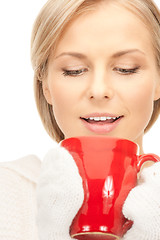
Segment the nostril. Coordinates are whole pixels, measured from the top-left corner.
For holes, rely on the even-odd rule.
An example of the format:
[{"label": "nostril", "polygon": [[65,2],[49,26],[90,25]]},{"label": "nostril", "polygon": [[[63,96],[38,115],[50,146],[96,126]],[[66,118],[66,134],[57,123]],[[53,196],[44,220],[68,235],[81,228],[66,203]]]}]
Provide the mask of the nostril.
[{"label": "nostril", "polygon": [[[106,99],[110,98],[108,96],[104,96],[105,100]],[[97,97],[91,96],[90,99],[96,98]]]}]

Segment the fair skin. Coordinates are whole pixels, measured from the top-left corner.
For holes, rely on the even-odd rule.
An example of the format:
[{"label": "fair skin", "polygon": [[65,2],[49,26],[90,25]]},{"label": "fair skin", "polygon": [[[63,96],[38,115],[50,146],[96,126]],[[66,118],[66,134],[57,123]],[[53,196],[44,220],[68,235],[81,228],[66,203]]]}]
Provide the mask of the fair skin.
[{"label": "fair skin", "polygon": [[[160,98],[160,78],[152,45],[150,33],[142,21],[135,15],[120,5],[109,2],[98,5],[95,11],[76,18],[67,28],[58,44],[54,55],[50,58],[47,77],[43,83],[44,94],[49,104],[53,106],[54,114],[58,125],[66,138],[77,136],[86,136],[103,135],[128,139],[138,144],[140,148],[140,153],[143,154],[143,140],[144,130],[148,124],[152,114],[154,101]],[[102,117],[99,122],[94,119],[86,119],[90,117]],[[104,117],[107,117],[106,122]]]}]

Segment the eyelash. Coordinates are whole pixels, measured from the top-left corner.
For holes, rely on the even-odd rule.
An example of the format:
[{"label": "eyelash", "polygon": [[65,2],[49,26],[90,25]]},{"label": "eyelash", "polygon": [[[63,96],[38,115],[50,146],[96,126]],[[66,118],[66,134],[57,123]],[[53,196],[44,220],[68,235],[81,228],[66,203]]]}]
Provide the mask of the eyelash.
[{"label": "eyelash", "polygon": [[63,69],[63,75],[66,76],[74,76],[72,77],[80,76],[83,72],[87,72],[89,70],[87,69],[83,69],[71,70],[67,70]]},{"label": "eyelash", "polygon": [[140,68],[140,66],[137,66],[137,67],[129,69],[119,68],[115,68],[113,69],[117,71],[121,73],[119,74],[126,75],[130,75],[136,73],[137,73]]},{"label": "eyelash", "polygon": [[[89,71],[88,70],[88,69],[83,68],[85,69],[70,70],[62,69],[63,71],[63,75],[66,76],[76,77],[82,75],[84,71],[85,72]],[[124,75],[130,75],[136,73],[137,73],[140,68],[140,66],[137,66],[137,67],[129,69],[119,68],[115,68],[112,70],[117,71],[121,74]]]}]

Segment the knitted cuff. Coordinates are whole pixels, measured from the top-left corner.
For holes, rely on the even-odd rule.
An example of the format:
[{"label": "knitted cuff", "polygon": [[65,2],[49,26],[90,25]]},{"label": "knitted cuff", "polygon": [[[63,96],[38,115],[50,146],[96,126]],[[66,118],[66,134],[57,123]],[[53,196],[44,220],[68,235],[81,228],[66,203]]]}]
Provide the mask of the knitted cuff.
[{"label": "knitted cuff", "polygon": [[123,208],[123,212],[124,216],[134,222],[132,227],[126,234],[123,239],[126,240],[152,240],[150,239],[159,240],[160,238],[160,201],[160,163],[155,163],[154,165],[143,170],[139,183],[139,185],[132,189],[127,198],[124,204]]},{"label": "knitted cuff", "polygon": [[51,150],[46,156],[42,164],[42,169],[37,191],[38,212],[37,217],[37,222],[39,230],[39,236],[40,240],[71,240],[69,233],[70,226],[75,216],[83,203],[84,195],[83,191],[82,180],[79,174],[78,169],[71,155],[63,148],[58,146],[57,148]]}]

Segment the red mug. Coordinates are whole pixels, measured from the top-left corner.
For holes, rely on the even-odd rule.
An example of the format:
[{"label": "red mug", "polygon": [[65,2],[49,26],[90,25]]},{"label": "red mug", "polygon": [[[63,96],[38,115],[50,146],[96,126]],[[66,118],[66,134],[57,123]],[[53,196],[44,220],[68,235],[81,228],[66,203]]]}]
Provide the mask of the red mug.
[{"label": "red mug", "polygon": [[68,150],[73,157],[76,163],[83,181],[84,195],[84,201],[82,206],[73,220],[70,229],[70,233],[71,237],[81,240],[111,240],[120,239],[128,229],[132,226],[132,222],[125,218],[122,213],[122,206],[130,190],[136,185],[137,179],[137,175],[143,163],[149,160],[156,162],[160,160],[158,156],[154,154],[146,154],[138,156],[137,151],[138,147],[135,143],[125,139],[112,138],[104,136],[95,136],[93,137],[84,136],[80,137],[69,138],[62,141],[60,145]]}]

